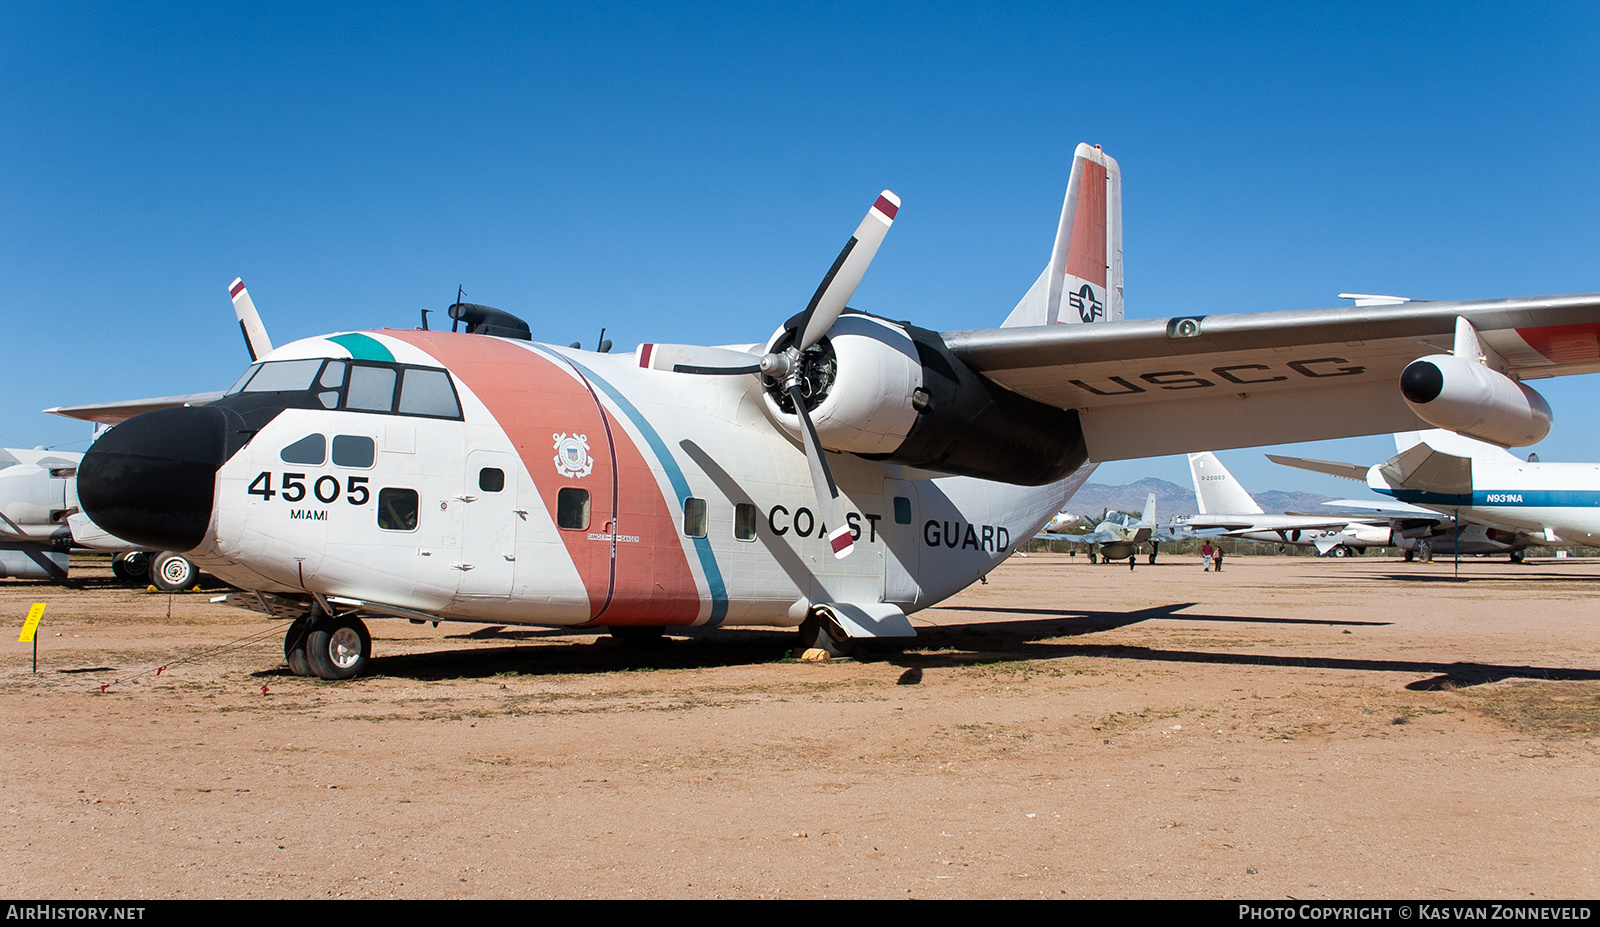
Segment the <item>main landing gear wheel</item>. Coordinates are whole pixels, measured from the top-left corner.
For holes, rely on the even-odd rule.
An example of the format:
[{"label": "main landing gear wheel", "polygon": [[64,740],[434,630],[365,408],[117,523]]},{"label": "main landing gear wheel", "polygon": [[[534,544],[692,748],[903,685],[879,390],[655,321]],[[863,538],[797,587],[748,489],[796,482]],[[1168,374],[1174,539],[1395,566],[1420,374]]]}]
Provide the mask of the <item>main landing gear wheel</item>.
[{"label": "main landing gear wheel", "polygon": [[799,627],[801,653],[811,649],[819,649],[835,657],[849,656],[855,648],[856,643],[846,635],[832,619],[814,611],[804,621]]},{"label": "main landing gear wheel", "polygon": [[1337,558],[1346,558],[1352,555],[1351,549],[1341,545],[1335,547],[1330,551],[1330,555]]},{"label": "main landing gear wheel", "polygon": [[140,550],[123,554],[118,554],[113,558],[111,567],[114,575],[120,581],[132,583],[136,582],[141,583],[147,581],[149,570],[149,556]]},{"label": "main landing gear wheel", "polygon": [[370,659],[371,649],[371,637],[363,622],[356,618],[321,616],[312,626],[306,638],[305,652],[311,673],[324,680],[343,680],[353,678],[365,670]]},{"label": "main landing gear wheel", "polygon": [[161,591],[174,592],[193,587],[198,576],[198,570],[193,563],[181,556],[168,552],[160,552],[151,560],[149,568],[150,581]]},{"label": "main landing gear wheel", "polygon": [[608,629],[611,637],[621,644],[630,647],[642,647],[657,646],[664,642],[665,627],[659,626],[609,626]]},{"label": "main landing gear wheel", "polygon": [[285,660],[289,669],[294,675],[303,677],[312,675],[308,660],[306,646],[312,616],[301,616],[292,623],[285,636],[284,647]]}]

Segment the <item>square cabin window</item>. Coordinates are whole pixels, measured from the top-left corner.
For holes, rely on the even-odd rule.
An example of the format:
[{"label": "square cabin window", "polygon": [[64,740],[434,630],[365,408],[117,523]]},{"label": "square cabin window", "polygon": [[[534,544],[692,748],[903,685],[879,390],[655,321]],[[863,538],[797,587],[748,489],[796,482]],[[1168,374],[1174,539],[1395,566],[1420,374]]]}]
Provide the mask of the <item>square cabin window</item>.
[{"label": "square cabin window", "polygon": [[337,466],[353,468],[371,468],[375,460],[375,440],[370,436],[336,435],[332,442],[332,461]]},{"label": "square cabin window", "polygon": [[496,468],[482,468],[479,475],[479,487],[481,491],[496,493],[503,491],[505,484],[505,475],[502,469]]},{"label": "square cabin window", "polygon": [[686,536],[693,538],[703,538],[707,536],[707,506],[705,500],[692,497],[684,499],[683,509],[684,513],[683,531]]},{"label": "square cabin window", "polygon": [[909,498],[901,496],[895,496],[893,499],[894,517],[897,524],[908,525],[912,522],[912,510]]},{"label": "square cabin window", "polygon": [[559,528],[571,530],[583,530],[588,527],[590,520],[590,499],[588,490],[574,487],[566,487],[559,490],[557,500],[557,523]]},{"label": "square cabin window", "polygon": [[398,488],[382,488],[379,493],[377,512],[378,526],[383,530],[412,531],[417,528],[419,507],[419,498],[417,490]]},{"label": "square cabin window", "polygon": [[753,541],[756,537],[758,513],[756,506],[749,503],[738,503],[735,508],[734,533],[737,540],[746,541]]}]

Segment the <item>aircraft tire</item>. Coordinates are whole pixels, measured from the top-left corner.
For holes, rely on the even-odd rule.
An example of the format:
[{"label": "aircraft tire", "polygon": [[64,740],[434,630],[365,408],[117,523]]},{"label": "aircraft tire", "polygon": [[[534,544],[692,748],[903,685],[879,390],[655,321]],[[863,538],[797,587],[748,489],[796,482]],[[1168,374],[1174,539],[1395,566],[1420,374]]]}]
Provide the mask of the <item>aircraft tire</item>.
[{"label": "aircraft tire", "polygon": [[1405,550],[1403,557],[1405,562],[1410,562],[1414,561],[1416,554],[1415,550]]},{"label": "aircraft tire", "polygon": [[854,650],[856,643],[847,636],[832,621],[813,611],[800,626],[800,653],[813,649],[820,649],[832,656],[848,656]]},{"label": "aircraft tire", "polygon": [[169,552],[160,552],[150,559],[149,570],[150,582],[162,591],[174,592],[194,587],[199,572],[193,563],[182,556]]},{"label": "aircraft tire", "polygon": [[1520,564],[1525,562],[1526,556],[1526,551],[1521,549],[1512,551],[1509,555],[1510,562]]},{"label": "aircraft tire", "polygon": [[311,628],[306,637],[305,651],[311,674],[326,680],[345,680],[357,676],[367,668],[371,652],[371,637],[365,625],[358,619],[347,617],[322,617]]},{"label": "aircraft tire", "polygon": [[148,556],[140,552],[134,552],[125,554],[118,554],[113,558],[111,566],[113,574],[119,581],[131,583],[143,583],[148,580],[149,568]]},{"label": "aircraft tire", "polygon": [[1328,555],[1338,558],[1345,558],[1351,555],[1350,549],[1341,545],[1333,548]]},{"label": "aircraft tire", "polygon": [[293,675],[304,677],[312,675],[308,660],[306,645],[308,635],[309,617],[296,618],[286,633],[284,644],[285,662]]}]

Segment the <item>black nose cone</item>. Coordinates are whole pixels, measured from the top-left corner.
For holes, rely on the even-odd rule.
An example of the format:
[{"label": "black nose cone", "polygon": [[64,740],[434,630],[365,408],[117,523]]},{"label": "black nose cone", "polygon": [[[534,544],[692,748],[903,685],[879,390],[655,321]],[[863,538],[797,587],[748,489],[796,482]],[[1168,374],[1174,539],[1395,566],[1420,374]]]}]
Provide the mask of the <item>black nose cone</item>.
[{"label": "black nose cone", "polygon": [[188,551],[202,543],[209,525],[213,506],[217,471],[226,460],[225,417],[220,409],[182,407],[149,412],[116,425],[88,449],[78,469],[78,495],[84,512],[102,528],[129,542],[157,550]]}]

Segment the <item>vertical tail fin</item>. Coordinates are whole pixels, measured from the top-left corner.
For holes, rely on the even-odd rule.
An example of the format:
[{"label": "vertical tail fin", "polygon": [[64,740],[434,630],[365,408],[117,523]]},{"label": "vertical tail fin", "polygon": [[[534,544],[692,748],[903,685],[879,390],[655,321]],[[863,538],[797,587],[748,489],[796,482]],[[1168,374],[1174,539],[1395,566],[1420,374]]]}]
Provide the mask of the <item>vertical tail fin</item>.
[{"label": "vertical tail fin", "polygon": [[1141,524],[1153,527],[1156,525],[1156,497],[1154,493],[1149,493],[1147,500],[1141,519]]},{"label": "vertical tail fin", "polygon": [[1123,318],[1122,224],[1120,170],[1115,160],[1096,146],[1080,143],[1075,150],[1067,191],[1050,260],[1040,277],[1008,316],[1003,326],[1113,321]]},{"label": "vertical tail fin", "polygon": [[1199,512],[1204,515],[1227,514],[1260,514],[1264,511],[1212,452],[1201,452],[1188,454]]}]

